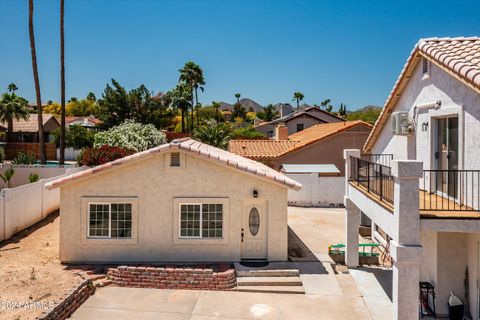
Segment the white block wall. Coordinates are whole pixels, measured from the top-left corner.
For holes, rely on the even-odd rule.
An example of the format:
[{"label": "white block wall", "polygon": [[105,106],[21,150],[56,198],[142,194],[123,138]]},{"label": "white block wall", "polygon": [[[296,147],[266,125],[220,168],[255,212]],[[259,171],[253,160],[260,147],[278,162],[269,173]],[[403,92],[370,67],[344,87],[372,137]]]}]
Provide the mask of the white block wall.
[{"label": "white block wall", "polygon": [[287,174],[287,176],[302,184],[302,189],[298,191],[290,190],[288,192],[288,203],[292,205],[305,206],[327,207],[333,204],[343,204],[343,199],[345,192],[345,177],[318,177],[318,173],[307,173],[305,174]]}]

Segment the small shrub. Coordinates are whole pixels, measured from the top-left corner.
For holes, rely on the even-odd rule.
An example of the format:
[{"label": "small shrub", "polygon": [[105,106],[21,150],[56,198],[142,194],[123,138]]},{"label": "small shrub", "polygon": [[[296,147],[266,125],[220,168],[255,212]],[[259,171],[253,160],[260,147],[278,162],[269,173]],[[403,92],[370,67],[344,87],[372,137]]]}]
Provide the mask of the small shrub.
[{"label": "small shrub", "polygon": [[28,153],[19,152],[16,157],[12,160],[12,164],[27,165],[36,164],[36,157],[35,153],[31,152],[26,152]]},{"label": "small shrub", "polygon": [[134,153],[134,151],[130,150],[120,147],[113,147],[108,145],[104,145],[97,148],[87,148],[83,149],[77,160],[79,165],[94,166],[103,164],[114,160],[119,159]]},{"label": "small shrub", "polygon": [[38,181],[39,179],[39,175],[36,173],[32,173],[34,172],[30,173],[28,178],[30,183],[33,183]]},{"label": "small shrub", "polygon": [[4,182],[7,188],[10,188],[11,186],[11,182],[10,184],[11,179],[14,175],[15,173],[14,169],[10,168],[9,168],[2,174],[0,174],[0,177]]}]

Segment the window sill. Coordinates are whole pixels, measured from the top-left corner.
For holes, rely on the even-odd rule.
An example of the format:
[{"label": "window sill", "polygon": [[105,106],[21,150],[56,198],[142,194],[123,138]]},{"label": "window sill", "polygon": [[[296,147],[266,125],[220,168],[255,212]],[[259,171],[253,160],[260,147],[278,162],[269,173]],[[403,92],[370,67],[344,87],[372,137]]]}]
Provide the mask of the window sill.
[{"label": "window sill", "polygon": [[190,238],[178,237],[174,239],[174,245],[192,245],[190,244],[197,245],[224,245],[228,244],[228,243],[227,239],[223,238]]},{"label": "window sill", "polygon": [[88,245],[92,244],[99,245],[136,245],[137,243],[137,239],[133,238],[110,238],[92,237],[88,237],[83,239],[83,244],[87,244]]}]

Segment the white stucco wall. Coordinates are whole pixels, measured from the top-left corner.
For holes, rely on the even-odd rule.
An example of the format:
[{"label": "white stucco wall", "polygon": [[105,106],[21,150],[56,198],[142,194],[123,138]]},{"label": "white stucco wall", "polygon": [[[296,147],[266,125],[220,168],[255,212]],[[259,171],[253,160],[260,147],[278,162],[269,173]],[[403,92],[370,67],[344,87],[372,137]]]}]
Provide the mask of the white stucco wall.
[{"label": "white stucco wall", "polygon": [[302,184],[302,188],[298,191],[292,190],[288,190],[288,200],[289,204],[301,206],[316,206],[323,207],[327,206],[341,204],[343,203],[345,191],[345,177],[319,177],[317,173],[304,173],[302,174],[287,174],[287,176]]},{"label": "white stucco wall", "polygon": [[[61,261],[106,262],[152,262],[173,261],[177,262],[194,261],[238,261],[241,257],[241,220],[244,209],[251,203],[262,203],[266,210],[267,220],[259,223],[267,223],[267,258],[272,261],[285,261],[287,257],[287,191],[286,187],[214,162],[193,156],[180,150],[185,165],[184,169],[171,168],[165,165],[165,157],[169,158],[169,154],[159,154],[143,160],[97,174],[87,179],[61,186],[60,257]],[[213,241],[193,240],[185,244],[177,243],[178,234],[174,222],[178,208],[173,207],[177,197],[195,198],[218,197],[229,200],[224,214],[228,214],[228,224],[224,234],[225,241]],[[136,199],[137,213],[133,228],[137,238],[127,243],[123,240],[111,239],[105,241],[88,239],[82,221],[86,221],[87,210],[82,208],[82,203],[89,197],[128,197]],[[253,198],[253,190],[258,190],[258,199]]]},{"label": "white stucco wall", "polygon": [[[67,168],[51,167],[46,168],[40,167],[31,167],[27,166],[23,167],[17,166],[3,165],[0,169],[0,173],[2,174],[10,168],[13,168],[15,172],[10,182],[12,188],[15,187],[24,185],[29,183],[29,177],[30,173],[35,173],[39,175],[39,179],[46,179],[60,176],[66,173]],[[0,180],[0,186],[5,187],[3,180]]]},{"label": "white stucco wall", "polygon": [[[419,111],[418,115],[416,133],[412,137],[393,135],[391,131],[391,122],[389,118],[384,128],[372,148],[372,153],[387,153],[394,154],[394,159],[416,159],[424,162],[424,169],[433,169],[431,163],[433,133],[435,128],[432,122],[432,118],[450,115],[459,115],[460,131],[460,154],[465,154],[459,158],[459,169],[480,169],[478,158],[480,147],[480,95],[433,64],[430,64],[430,77],[425,77],[422,73],[422,67],[418,64],[393,111],[408,111],[413,118],[413,110],[415,105],[441,100],[442,104],[439,110],[430,109]],[[422,122],[429,122],[428,132],[422,132]]]}]

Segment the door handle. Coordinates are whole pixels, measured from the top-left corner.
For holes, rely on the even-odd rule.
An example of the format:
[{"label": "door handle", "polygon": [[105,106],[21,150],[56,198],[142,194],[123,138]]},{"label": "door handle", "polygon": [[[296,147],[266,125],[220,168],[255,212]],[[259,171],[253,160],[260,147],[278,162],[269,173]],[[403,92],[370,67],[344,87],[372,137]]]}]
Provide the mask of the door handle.
[{"label": "door handle", "polygon": [[241,232],[241,242],[244,242],[244,230],[242,227]]}]

